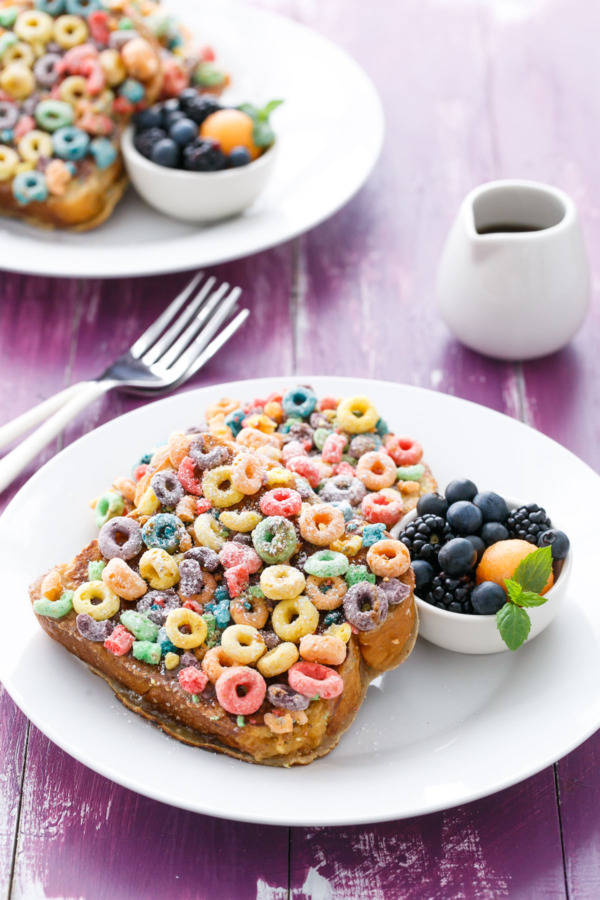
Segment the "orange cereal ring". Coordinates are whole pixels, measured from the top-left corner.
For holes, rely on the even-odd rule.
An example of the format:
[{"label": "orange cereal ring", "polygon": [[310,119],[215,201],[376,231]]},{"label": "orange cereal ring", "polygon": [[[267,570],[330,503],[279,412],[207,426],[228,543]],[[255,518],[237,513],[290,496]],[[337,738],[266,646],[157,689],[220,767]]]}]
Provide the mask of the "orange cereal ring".
[{"label": "orange cereal ring", "polygon": [[406,546],[400,541],[392,539],[385,539],[377,542],[370,547],[367,554],[367,563],[374,574],[381,577],[398,577],[406,572],[410,566],[410,555]]},{"label": "orange cereal ring", "polygon": [[208,650],[204,656],[202,662],[202,668],[212,683],[215,684],[224,671],[235,664],[227,655],[221,646],[217,646]]},{"label": "orange cereal ring", "polygon": [[147,583],[129,566],[125,560],[114,557],[108,563],[102,572],[101,578],[104,583],[113,590],[115,594],[125,600],[129,601],[138,599],[146,593],[148,589]]},{"label": "orange cereal ring", "polygon": [[58,570],[53,570],[44,577],[41,586],[41,596],[53,601],[58,600],[63,592],[62,580]]},{"label": "orange cereal ring", "polygon": [[216,589],[217,583],[215,577],[210,573],[203,570],[202,574],[203,578],[203,588],[199,595],[196,595],[196,598],[199,603],[203,605],[211,601]]},{"label": "orange cereal ring", "polygon": [[170,461],[174,468],[178,469],[182,461],[188,454],[189,448],[194,439],[194,435],[186,435],[181,432],[175,432],[169,436],[167,447]]},{"label": "orange cereal ring", "polygon": [[250,449],[256,450],[260,447],[268,445],[273,445],[277,446],[278,442],[269,435],[257,429],[249,428],[242,428],[236,438],[236,442]]},{"label": "orange cereal ring", "polygon": [[132,479],[124,477],[119,477],[115,479],[114,484],[115,489],[128,501],[133,502],[135,497],[136,484]]},{"label": "orange cereal ring", "polygon": [[226,416],[241,408],[240,407],[240,403],[234,399],[226,397],[215,403],[209,405],[205,411],[205,416],[207,421],[215,416],[220,415]]},{"label": "orange cereal ring", "polygon": [[157,74],[160,64],[157,54],[151,44],[143,38],[139,37],[126,42],[121,51],[122,59],[129,75],[144,82],[150,80]]},{"label": "orange cereal ring", "polygon": [[294,721],[291,714],[282,712],[281,714],[267,713],[264,716],[264,723],[273,734],[283,734],[292,732],[293,730]]},{"label": "orange cereal ring", "polygon": [[[250,625],[258,629],[263,628],[266,624],[269,617],[270,609],[265,599],[261,597],[254,597],[250,595],[243,594],[231,600],[230,605],[230,613],[233,620],[236,624]],[[246,607],[247,603],[252,606],[249,611]]]},{"label": "orange cereal ring", "polygon": [[326,504],[318,504],[313,506],[307,506],[302,512],[299,519],[300,531],[304,539],[318,546],[328,546],[343,536],[345,532],[345,521],[342,511]]},{"label": "orange cereal ring", "polygon": [[338,637],[331,635],[306,635],[301,638],[300,643],[300,654],[303,659],[321,664],[337,666],[342,664],[346,656],[346,644]]},{"label": "orange cereal ring", "polygon": [[310,574],[306,582],[305,593],[313,603],[318,610],[332,610],[338,608],[342,604],[344,596],[347,591],[347,585],[344,579],[338,576],[328,577],[318,577]]},{"label": "orange cereal ring", "polygon": [[263,466],[257,457],[246,453],[239,453],[234,459],[231,468],[231,483],[236,489],[246,495],[251,495],[256,493],[263,485],[263,480],[265,475],[265,471]]},{"label": "orange cereal ring", "polygon": [[356,469],[356,474],[366,486],[368,490],[377,491],[390,487],[395,483],[397,476],[397,469],[395,463],[388,454],[375,451],[366,453],[360,457]]}]

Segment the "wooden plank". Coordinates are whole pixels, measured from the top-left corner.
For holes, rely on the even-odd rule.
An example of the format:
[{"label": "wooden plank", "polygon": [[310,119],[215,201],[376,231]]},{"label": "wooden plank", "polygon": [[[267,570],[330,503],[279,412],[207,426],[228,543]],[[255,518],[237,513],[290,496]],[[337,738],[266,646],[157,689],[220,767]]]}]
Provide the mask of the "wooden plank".
[{"label": "wooden plank", "polygon": [[10,882],[16,831],[20,810],[20,798],[28,731],[28,724],[26,718],[17,708],[0,684],[0,899],[8,898],[8,891]]}]

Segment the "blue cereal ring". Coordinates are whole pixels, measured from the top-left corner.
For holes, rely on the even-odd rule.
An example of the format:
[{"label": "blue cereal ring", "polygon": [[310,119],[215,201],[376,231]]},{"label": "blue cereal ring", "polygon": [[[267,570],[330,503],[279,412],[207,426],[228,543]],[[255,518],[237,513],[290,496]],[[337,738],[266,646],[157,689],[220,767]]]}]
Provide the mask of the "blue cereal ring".
[{"label": "blue cereal ring", "polygon": [[35,0],[35,8],[48,14],[55,17],[61,15],[65,12],[65,0]]},{"label": "blue cereal ring", "polygon": [[149,519],[143,527],[142,532],[142,537],[144,542],[149,549],[153,549],[157,548],[162,549],[171,554],[178,552],[180,548],[180,540],[185,531],[182,521],[177,517],[171,514],[165,513],[159,513]]},{"label": "blue cereal ring", "polygon": [[380,418],[376,424],[376,430],[380,437],[383,437],[389,433],[390,433],[390,428],[389,430],[388,424],[385,419]]},{"label": "blue cereal ring", "polygon": [[369,524],[364,526],[362,536],[363,547],[370,547],[379,541],[384,539],[386,531],[386,526],[382,523],[378,523],[376,524]]},{"label": "blue cereal ring", "polygon": [[12,187],[13,195],[19,204],[24,206],[32,202],[44,202],[47,198],[49,193],[44,174],[33,169],[32,171],[24,172],[17,174],[13,180]]},{"label": "blue cereal ring", "polygon": [[135,104],[144,99],[145,95],[145,89],[142,83],[132,78],[127,78],[120,86],[118,90],[119,94],[124,97],[132,103]]},{"label": "blue cereal ring", "polygon": [[117,149],[107,137],[96,137],[91,142],[89,146],[89,152],[93,157],[98,167],[103,170],[109,167],[117,159]]},{"label": "blue cereal ring", "polygon": [[52,141],[55,154],[63,160],[80,160],[86,155],[90,143],[90,139],[86,132],[75,126],[69,126],[56,130],[52,137]]},{"label": "blue cereal ring", "polygon": [[282,399],[282,407],[287,416],[297,416],[303,418],[307,418],[314,411],[317,402],[317,398],[315,394],[311,389],[304,387],[298,387],[287,392]]},{"label": "blue cereal ring", "polygon": [[231,430],[234,437],[237,437],[242,428],[242,423],[246,415],[242,409],[236,409],[225,418],[225,423]]},{"label": "blue cereal ring", "polygon": [[66,9],[68,14],[86,18],[93,12],[103,9],[103,5],[102,0],[65,0]]},{"label": "blue cereal ring", "polygon": [[49,99],[41,101],[37,105],[34,112],[34,116],[37,123],[44,130],[50,132],[54,132],[58,130],[73,125],[75,114],[74,109],[69,103],[62,101]]}]

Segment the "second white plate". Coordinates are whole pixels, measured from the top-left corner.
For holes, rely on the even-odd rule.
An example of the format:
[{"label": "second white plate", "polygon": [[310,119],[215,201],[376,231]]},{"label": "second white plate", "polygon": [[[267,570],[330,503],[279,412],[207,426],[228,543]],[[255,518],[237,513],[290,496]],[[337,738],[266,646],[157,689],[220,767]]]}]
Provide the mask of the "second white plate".
[{"label": "second white plate", "polygon": [[[232,819],[299,826],[374,822],[411,816],[453,806],[493,792],[532,775],[576,747],[600,725],[600,605],[597,600],[596,535],[582,510],[600,508],[600,478],[567,450],[527,426],[487,409],[438,393],[377,381],[301,376],[222,385],[189,392],[148,405],[111,422],[82,438],[53,459],[25,485],[0,519],[0,549],[3,578],[2,619],[7,634],[0,656],[0,679],[21,708],[45,734],[78,760],[122,785],[175,806]],[[543,503],[571,537],[574,561],[570,596],[548,630],[516,652],[479,657],[450,653],[420,640],[407,663],[373,683],[351,729],[332,753],[308,766],[282,769],[254,766],[179,744],[119,705],[108,686],[41,631],[28,601],[27,586],[37,575],[59,562],[71,559],[95,533],[88,503],[146,450],[201,416],[207,404],[227,394],[242,400],[300,383],[312,383],[319,394],[369,394],[394,430],[418,437],[442,487],[454,477],[469,476],[482,488]],[[555,473],[569,471],[569,492]]]}]

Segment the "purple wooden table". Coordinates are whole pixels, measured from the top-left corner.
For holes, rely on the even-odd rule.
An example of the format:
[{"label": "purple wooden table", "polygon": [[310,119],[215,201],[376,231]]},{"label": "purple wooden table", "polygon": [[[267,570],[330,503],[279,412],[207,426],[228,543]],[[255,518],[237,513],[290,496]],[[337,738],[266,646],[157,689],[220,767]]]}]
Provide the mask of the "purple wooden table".
[{"label": "purple wooden table", "polygon": [[[217,357],[195,381],[195,386],[238,378],[306,372],[375,377],[416,384],[468,398],[524,420],[563,443],[598,469],[600,465],[598,433],[599,313],[595,309],[572,347],[544,361],[525,365],[497,365],[463,349],[450,338],[434,312],[434,277],[443,239],[463,194],[479,183],[502,176],[546,180],[570,192],[580,207],[592,265],[598,262],[600,173],[598,161],[600,58],[597,49],[600,9],[592,0],[332,0],[325,3],[273,0],[269,4],[326,34],[349,50],[374,78],[386,106],[388,129],[384,154],[367,186],[344,211],[302,239],[252,258],[216,268],[214,273],[242,286],[253,316],[228,353]],[[552,768],[490,798],[438,814],[372,827],[291,829],[239,824],[172,809],[120,788],[75,762],[34,728],[0,689],[0,898],[34,898],[240,900],[438,898],[597,898],[600,894],[600,744],[598,734]],[[186,275],[102,283],[0,275],[0,423],[68,384],[94,375],[148,323],[186,280]],[[135,405],[133,400],[112,396],[93,406],[37,463],[45,461],[64,444]],[[357,141],[362,110],[356,109]]]}]

